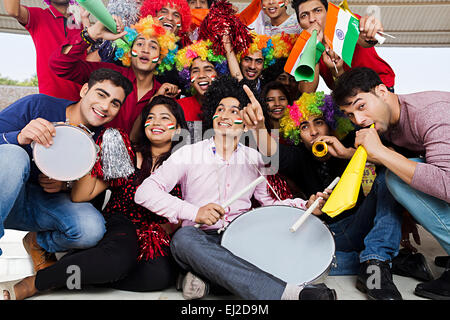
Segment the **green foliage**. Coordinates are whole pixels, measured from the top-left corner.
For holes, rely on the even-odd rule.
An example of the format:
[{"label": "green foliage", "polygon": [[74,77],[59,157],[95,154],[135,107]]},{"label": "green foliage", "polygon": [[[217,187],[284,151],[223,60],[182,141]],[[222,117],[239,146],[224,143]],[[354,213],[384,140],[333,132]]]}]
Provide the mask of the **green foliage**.
[{"label": "green foliage", "polygon": [[23,81],[14,80],[9,78],[10,77],[4,77],[0,75],[0,85],[17,86],[37,87],[38,86],[38,82],[37,75],[35,74],[30,78]]}]

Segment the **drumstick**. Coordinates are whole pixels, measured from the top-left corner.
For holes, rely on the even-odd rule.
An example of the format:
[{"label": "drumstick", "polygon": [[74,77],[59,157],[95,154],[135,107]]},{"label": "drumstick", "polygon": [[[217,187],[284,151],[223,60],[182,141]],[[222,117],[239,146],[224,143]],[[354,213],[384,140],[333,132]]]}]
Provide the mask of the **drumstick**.
[{"label": "drumstick", "polygon": [[[316,208],[319,204],[319,201],[323,199],[322,197],[318,197],[313,203],[304,213],[291,227],[289,230],[294,233],[306,220]],[[341,177],[336,177],[333,181],[326,189],[328,189],[332,190],[337,184],[340,178]]]},{"label": "drumstick", "polygon": [[[225,202],[221,205],[224,209],[229,206],[240,197],[251,189],[256,186],[263,181],[265,181],[265,177],[264,176],[260,176],[244,188],[230,198]],[[198,228],[202,225],[200,224],[196,224],[195,227]]]}]

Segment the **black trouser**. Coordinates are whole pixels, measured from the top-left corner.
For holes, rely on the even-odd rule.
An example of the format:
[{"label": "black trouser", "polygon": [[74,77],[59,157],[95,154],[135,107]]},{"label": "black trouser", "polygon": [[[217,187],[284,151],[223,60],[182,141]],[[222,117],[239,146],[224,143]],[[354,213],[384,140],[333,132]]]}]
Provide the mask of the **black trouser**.
[{"label": "black trouser", "polygon": [[87,249],[70,252],[53,265],[37,272],[35,283],[36,288],[40,291],[65,287],[72,288],[70,283],[75,284],[76,270],[79,270],[79,283],[82,288],[87,285],[100,285],[124,290],[137,291],[144,291],[161,290],[170,286],[175,282],[176,272],[174,268],[175,264],[170,256],[161,256],[149,261],[137,262],[138,250],[138,243],[135,225],[123,215],[111,215],[106,218],[106,232],[102,240],[94,247]]}]

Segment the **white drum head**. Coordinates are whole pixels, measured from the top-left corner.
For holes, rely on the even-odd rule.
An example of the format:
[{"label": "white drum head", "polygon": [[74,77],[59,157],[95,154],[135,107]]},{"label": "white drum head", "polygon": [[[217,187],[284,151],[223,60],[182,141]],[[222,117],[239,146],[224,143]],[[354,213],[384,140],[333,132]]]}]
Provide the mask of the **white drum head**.
[{"label": "white drum head", "polygon": [[221,244],[235,255],[253,264],[262,270],[290,284],[312,283],[323,275],[327,273],[332,263],[335,252],[335,244],[333,236],[327,227],[319,218],[311,215],[296,232],[292,233],[289,229],[305,211],[300,209],[287,206],[269,206],[259,208],[242,215],[232,221],[224,233]]},{"label": "white drum head", "polygon": [[81,129],[70,125],[55,125],[56,135],[53,139],[54,144],[47,148],[42,145],[35,143],[33,147],[33,158],[40,171],[47,176],[53,179],[61,181],[70,181],[78,179],[87,174],[92,168],[95,163],[97,155],[97,151],[95,143],[89,135]]}]

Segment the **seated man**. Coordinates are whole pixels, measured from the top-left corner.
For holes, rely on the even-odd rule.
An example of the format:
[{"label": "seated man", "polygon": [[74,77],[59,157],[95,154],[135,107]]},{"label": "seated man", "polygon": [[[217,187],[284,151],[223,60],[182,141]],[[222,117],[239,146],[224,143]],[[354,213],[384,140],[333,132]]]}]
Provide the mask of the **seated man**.
[{"label": "seated man", "polygon": [[[393,91],[395,76],[394,72],[388,63],[379,57],[374,47],[378,42],[373,38],[378,31],[382,31],[382,26],[380,21],[373,17],[362,17],[360,20],[360,35],[353,54],[352,67],[369,67],[374,69],[379,75],[385,85]],[[326,48],[329,48],[323,36],[326,23],[328,4],[328,0],[293,0],[292,6],[296,12],[297,18],[301,27],[311,33],[315,29],[318,33],[318,41],[322,41]],[[325,51],[316,65],[314,82],[310,82],[300,81],[300,92],[316,92],[319,82],[319,73],[329,88],[333,90],[335,78],[351,67],[346,65],[340,57],[331,50],[329,52]]]},{"label": "seated man", "polygon": [[65,182],[52,180],[42,174],[32,160],[32,152],[31,143],[34,142],[49,147],[53,142],[52,138],[56,133],[53,122],[66,122],[69,118],[71,124],[84,126],[98,135],[103,126],[114,119],[132,88],[131,82],[119,73],[109,69],[99,69],[91,74],[88,83],[84,84],[80,92],[81,100],[75,103],[68,100],[60,99],[41,94],[27,96],[19,100],[0,112],[0,132],[2,136],[0,140],[0,183],[3,187],[0,199],[0,238],[4,233],[4,228],[32,231],[24,239],[24,246],[31,255],[36,272],[55,261],[54,255],[50,256],[46,253],[62,252],[66,250],[92,247],[102,238],[105,231],[105,224],[102,215],[89,203],[72,203]]},{"label": "seated man", "polygon": [[[183,268],[222,287],[244,299],[336,299],[335,291],[327,288],[324,284],[313,286],[299,286],[285,283],[246,261],[237,257],[220,245],[221,234],[216,232],[237,217],[251,208],[251,196],[263,205],[290,205],[306,209],[307,201],[300,199],[274,200],[268,192],[265,183],[261,183],[241,196],[229,206],[222,208],[220,204],[233,194],[247,186],[259,176],[255,166],[262,170],[264,166],[262,157],[258,152],[239,143],[244,128],[240,112],[243,106],[249,103],[259,105],[251,90],[244,85],[244,91],[236,79],[226,77],[214,81],[206,95],[203,107],[203,116],[205,128],[213,128],[213,137],[194,144],[184,146],[172,154],[138,189],[135,195],[136,202],[158,214],[167,217],[171,223],[182,220],[182,228],[177,231],[172,239],[171,250],[176,260]],[[184,280],[183,291],[186,299],[200,298],[207,294],[204,283],[190,272]],[[169,189],[180,183],[184,201],[168,194]],[[201,290],[189,290],[198,283]],[[194,227],[195,223],[204,224],[198,228]]]},{"label": "seated man", "polygon": [[[355,68],[344,73],[338,80],[332,95],[338,106],[354,123],[364,128],[356,133],[355,147],[361,145],[367,150],[368,156],[387,168],[386,183],[394,198],[406,208],[416,221],[432,234],[448,254],[450,254],[450,150],[449,146],[450,134],[450,92],[424,92],[405,95],[397,95],[389,91],[375,71],[367,68]],[[415,294],[434,299],[450,299],[450,265],[439,279],[417,285]],[[385,146],[381,141],[379,135],[392,144],[422,154],[421,158],[409,159]],[[375,128],[366,128],[373,124]]]}]

